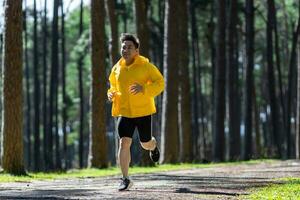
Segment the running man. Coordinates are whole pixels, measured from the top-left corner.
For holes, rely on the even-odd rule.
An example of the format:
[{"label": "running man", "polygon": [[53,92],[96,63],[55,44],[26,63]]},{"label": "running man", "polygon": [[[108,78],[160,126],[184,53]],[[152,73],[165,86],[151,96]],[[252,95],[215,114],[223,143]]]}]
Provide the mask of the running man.
[{"label": "running man", "polygon": [[133,184],[132,180],[129,179],[128,172],[131,159],[130,148],[132,141],[132,137],[136,127],[139,133],[139,139],[142,147],[146,150],[150,150],[150,157],[153,162],[158,162],[160,155],[156,140],[152,135],[151,128],[151,115],[155,113],[156,110],[154,98],[162,92],[164,88],[164,78],[156,66],[149,62],[149,60],[139,54],[139,40],[132,34],[125,33],[120,36],[121,48],[120,52],[122,57],[113,67],[109,76],[110,88],[107,93],[109,101],[113,102],[112,109],[112,116],[118,117],[117,124],[117,128],[119,136],[119,146],[118,157],[121,170],[123,176],[119,187],[119,191],[128,190]]}]

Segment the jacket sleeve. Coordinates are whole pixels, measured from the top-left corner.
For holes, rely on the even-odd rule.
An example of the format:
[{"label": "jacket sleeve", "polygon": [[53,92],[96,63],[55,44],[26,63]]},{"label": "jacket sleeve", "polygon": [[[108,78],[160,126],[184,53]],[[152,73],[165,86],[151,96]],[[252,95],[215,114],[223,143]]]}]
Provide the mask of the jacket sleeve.
[{"label": "jacket sleeve", "polygon": [[116,86],[116,79],[114,71],[116,69],[113,67],[110,74],[109,79],[110,87],[107,92],[107,94],[113,92],[117,91]]},{"label": "jacket sleeve", "polygon": [[144,86],[144,91],[145,95],[151,96],[152,97],[158,96],[164,89],[164,79],[162,75],[158,69],[153,64],[149,63],[148,71],[149,75],[149,79],[150,79]]}]

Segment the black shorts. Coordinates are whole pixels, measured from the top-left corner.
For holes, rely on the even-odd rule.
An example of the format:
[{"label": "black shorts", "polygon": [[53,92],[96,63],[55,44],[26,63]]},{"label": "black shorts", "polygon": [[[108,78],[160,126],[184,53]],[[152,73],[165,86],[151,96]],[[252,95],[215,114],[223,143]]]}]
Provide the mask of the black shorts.
[{"label": "black shorts", "polygon": [[120,138],[125,137],[127,137],[132,138],[136,127],[138,130],[140,142],[146,142],[150,141],[152,137],[151,132],[151,115],[147,115],[149,116],[139,117],[135,118],[119,117],[117,123],[117,127],[118,133]]}]

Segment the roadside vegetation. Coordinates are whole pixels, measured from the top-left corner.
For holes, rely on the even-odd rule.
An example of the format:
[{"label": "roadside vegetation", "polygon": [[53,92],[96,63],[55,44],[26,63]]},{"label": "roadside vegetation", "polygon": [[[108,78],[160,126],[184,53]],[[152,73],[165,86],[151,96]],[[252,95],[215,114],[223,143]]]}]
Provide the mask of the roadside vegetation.
[{"label": "roadside vegetation", "polygon": [[291,200],[300,200],[300,178],[288,178],[284,179],[280,179],[284,182],[281,184],[272,184],[266,187],[261,188],[254,191],[248,196],[243,196],[242,200],[243,199],[256,200],[286,200],[284,199]]}]

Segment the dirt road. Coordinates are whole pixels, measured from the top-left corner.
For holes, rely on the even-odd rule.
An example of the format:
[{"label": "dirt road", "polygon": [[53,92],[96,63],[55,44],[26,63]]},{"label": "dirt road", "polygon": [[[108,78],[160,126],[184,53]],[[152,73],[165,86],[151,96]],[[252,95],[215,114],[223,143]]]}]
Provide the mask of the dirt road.
[{"label": "dirt road", "polygon": [[131,177],[134,181],[134,185],[130,191],[122,192],[117,192],[117,187],[119,183],[119,177],[93,178],[44,181],[23,182],[11,183],[0,183],[0,199],[158,199],[160,200],[169,199],[236,199],[239,194],[248,194],[250,188],[260,187],[272,183],[280,183],[273,178],[290,177],[300,177],[300,161],[290,160],[288,161],[277,161],[273,163],[247,164],[242,164],[234,166],[216,167],[211,168],[187,170],[139,175],[135,175]]}]

